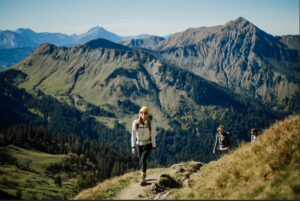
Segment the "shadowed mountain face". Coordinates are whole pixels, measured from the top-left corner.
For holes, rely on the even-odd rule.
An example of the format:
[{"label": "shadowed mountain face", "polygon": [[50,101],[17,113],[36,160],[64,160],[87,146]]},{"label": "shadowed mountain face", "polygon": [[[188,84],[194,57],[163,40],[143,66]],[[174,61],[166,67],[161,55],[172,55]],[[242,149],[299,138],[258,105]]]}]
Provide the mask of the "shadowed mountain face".
[{"label": "shadowed mountain face", "polygon": [[0,49],[0,69],[9,67],[22,60],[31,53],[36,48],[30,47],[26,47],[28,48],[16,48],[4,49]]},{"label": "shadowed mountain face", "polygon": [[116,43],[114,43],[108,40],[100,38],[100,39],[93,40],[85,44],[88,48],[94,49],[99,48],[104,48],[115,49],[127,51],[132,50],[126,46],[121,45]]}]

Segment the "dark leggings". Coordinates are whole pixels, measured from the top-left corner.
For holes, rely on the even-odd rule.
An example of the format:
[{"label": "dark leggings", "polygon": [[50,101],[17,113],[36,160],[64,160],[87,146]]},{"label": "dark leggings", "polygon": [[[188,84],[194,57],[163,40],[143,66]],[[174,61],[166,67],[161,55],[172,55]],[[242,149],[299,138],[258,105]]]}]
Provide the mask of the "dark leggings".
[{"label": "dark leggings", "polygon": [[138,145],[136,146],[138,158],[139,158],[139,162],[140,168],[142,172],[146,173],[147,167],[147,158],[152,148],[152,144],[148,144],[146,145]]}]

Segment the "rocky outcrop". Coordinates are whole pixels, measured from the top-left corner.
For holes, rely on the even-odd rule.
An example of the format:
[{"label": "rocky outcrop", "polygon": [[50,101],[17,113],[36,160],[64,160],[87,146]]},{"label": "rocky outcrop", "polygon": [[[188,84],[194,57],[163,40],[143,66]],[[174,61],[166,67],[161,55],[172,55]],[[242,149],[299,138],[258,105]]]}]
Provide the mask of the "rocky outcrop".
[{"label": "rocky outcrop", "polygon": [[188,187],[191,185],[190,180],[193,174],[199,173],[201,168],[204,164],[205,163],[192,161],[190,162],[186,162],[172,165],[167,172],[169,173],[162,173],[157,180],[157,182],[152,183],[151,186],[151,194],[148,196],[152,199],[166,199],[169,194],[169,190],[176,189],[184,187]]}]

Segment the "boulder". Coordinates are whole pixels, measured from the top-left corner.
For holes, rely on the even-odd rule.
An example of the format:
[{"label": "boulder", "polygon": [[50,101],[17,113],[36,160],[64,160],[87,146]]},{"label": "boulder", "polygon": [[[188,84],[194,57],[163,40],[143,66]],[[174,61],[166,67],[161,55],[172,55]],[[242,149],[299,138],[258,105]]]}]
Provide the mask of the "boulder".
[{"label": "boulder", "polygon": [[158,185],[163,187],[166,188],[180,188],[182,185],[170,176],[166,174],[162,174],[159,179],[158,184]]}]

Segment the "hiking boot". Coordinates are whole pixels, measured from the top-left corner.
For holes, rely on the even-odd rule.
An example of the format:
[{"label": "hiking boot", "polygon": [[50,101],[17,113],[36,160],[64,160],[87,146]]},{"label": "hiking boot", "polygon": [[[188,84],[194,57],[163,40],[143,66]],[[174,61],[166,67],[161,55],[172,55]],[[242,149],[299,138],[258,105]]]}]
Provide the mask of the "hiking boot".
[{"label": "hiking boot", "polygon": [[142,186],[146,184],[145,177],[146,179],[146,173],[142,173],[141,175],[140,182],[141,187]]}]

